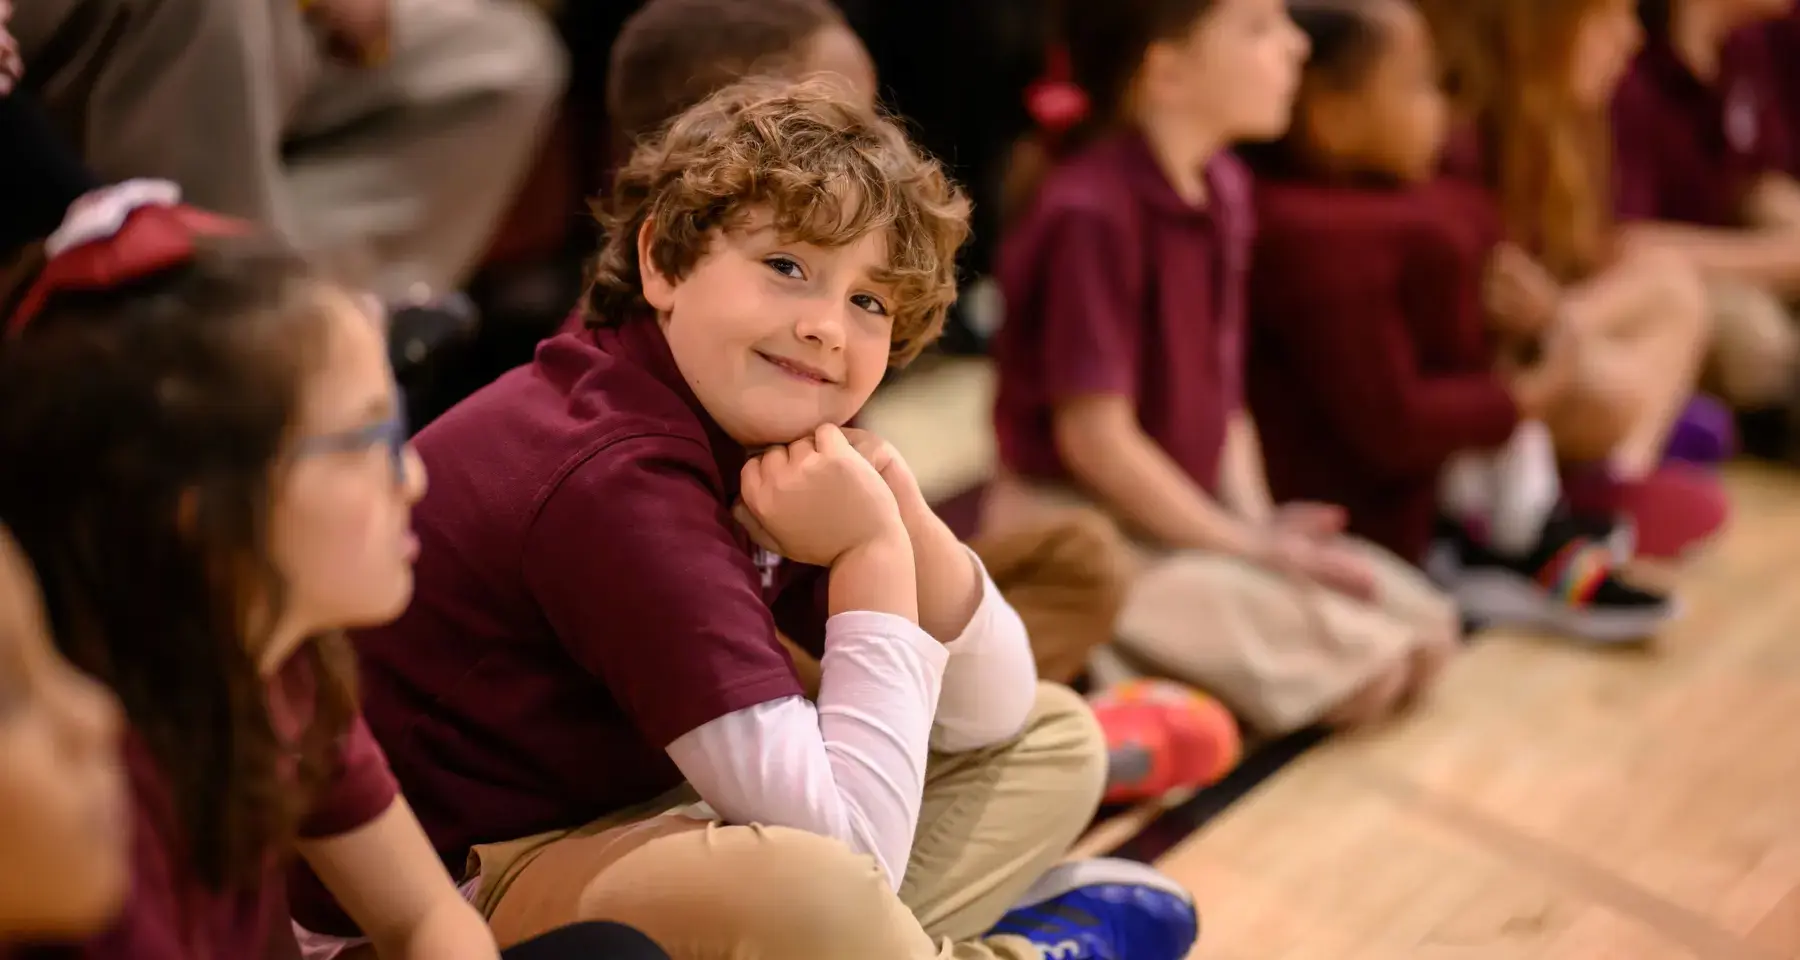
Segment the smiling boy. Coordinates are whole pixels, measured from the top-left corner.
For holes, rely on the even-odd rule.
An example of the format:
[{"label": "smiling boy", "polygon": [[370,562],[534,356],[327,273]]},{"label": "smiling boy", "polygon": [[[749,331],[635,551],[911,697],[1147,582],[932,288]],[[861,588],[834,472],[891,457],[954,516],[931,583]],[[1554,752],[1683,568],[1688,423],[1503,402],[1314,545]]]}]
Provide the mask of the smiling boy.
[{"label": "smiling boy", "polygon": [[[902,460],[875,436],[841,428],[865,403],[890,364],[906,362],[936,336],[954,294],[954,253],[966,235],[967,201],[891,122],[823,85],[746,85],[725,90],[687,112],[621,170],[602,221],[607,235],[587,301],[589,328],[547,340],[534,360],[458,406],[417,438],[434,484],[414,515],[422,547],[415,604],[396,625],[364,635],[367,715],[441,857],[463,876],[504,944],[580,917],[630,922],[677,956],[1066,958],[1178,960],[1196,937],[1190,898],[1146,866],[1099,861],[1057,866],[1091,818],[1105,773],[1104,743],[1077,696],[1036,680],[1025,630],[972,554],[931,514]],[[776,626],[824,661],[817,705],[804,696]],[[316,929],[334,919],[303,896],[301,921]]]}]

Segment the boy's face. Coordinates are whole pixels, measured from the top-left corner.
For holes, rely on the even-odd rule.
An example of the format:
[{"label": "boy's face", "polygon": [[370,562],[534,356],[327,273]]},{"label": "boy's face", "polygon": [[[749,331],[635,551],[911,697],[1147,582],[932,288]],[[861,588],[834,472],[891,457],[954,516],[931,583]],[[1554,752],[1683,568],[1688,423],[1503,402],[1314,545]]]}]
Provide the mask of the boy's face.
[{"label": "boy's face", "polygon": [[731,437],[751,449],[792,442],[824,423],[844,424],[860,410],[885,375],[892,342],[893,291],[876,279],[887,265],[886,235],[875,231],[844,247],[829,248],[785,240],[774,230],[767,212],[758,212],[741,230],[716,232],[710,249],[682,280],[672,281],[650,267],[648,222],[638,238],[645,300],[659,313],[676,364],[706,410]]},{"label": "boy's face", "polygon": [[1163,115],[1178,116],[1205,126],[1208,133],[1226,141],[1272,139],[1287,130],[1302,67],[1308,52],[1308,40],[1287,15],[1284,0],[1218,0],[1181,41],[1154,44],[1147,53],[1143,73],[1144,106]]}]

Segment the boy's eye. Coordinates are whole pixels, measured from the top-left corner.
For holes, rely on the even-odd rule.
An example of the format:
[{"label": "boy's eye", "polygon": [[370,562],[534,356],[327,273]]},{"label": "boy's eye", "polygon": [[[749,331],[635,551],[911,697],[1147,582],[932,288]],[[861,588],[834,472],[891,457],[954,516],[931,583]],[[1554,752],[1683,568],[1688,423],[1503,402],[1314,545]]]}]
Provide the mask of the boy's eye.
[{"label": "boy's eye", "polygon": [[851,302],[867,312],[880,316],[887,316],[887,308],[878,298],[867,294],[858,294],[851,297]]},{"label": "boy's eye", "polygon": [[764,263],[776,272],[784,276],[797,279],[803,279],[804,275],[800,265],[794,259],[778,256],[766,258]]}]

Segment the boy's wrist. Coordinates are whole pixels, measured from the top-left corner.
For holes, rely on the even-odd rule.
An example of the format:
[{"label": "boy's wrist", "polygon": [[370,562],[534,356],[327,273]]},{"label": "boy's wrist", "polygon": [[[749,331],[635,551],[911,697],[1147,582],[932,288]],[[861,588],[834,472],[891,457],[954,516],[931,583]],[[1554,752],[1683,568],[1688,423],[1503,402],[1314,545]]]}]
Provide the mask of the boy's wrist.
[{"label": "boy's wrist", "polygon": [[829,584],[829,611],[831,615],[858,610],[889,613],[917,623],[919,618],[917,576],[912,545],[904,530],[897,527],[894,531],[863,542],[847,550],[832,562]]}]

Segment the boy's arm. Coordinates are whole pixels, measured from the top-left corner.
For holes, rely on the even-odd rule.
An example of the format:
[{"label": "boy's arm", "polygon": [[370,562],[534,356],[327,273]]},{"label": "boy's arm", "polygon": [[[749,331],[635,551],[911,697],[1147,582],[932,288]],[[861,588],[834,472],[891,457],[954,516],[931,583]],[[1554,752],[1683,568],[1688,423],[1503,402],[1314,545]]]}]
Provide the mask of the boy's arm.
[{"label": "boy's arm", "polygon": [[1192,548],[1243,556],[1255,555],[1262,538],[1254,527],[1235,516],[1201,489],[1140,427],[1128,396],[1095,394],[1069,400],[1058,407],[1054,416],[1054,431],[1059,453],[1075,478],[1114,512],[1164,545],[1177,548]]},{"label": "boy's arm", "polygon": [[904,538],[891,549],[840,559],[829,586],[835,611],[827,626],[818,706],[806,701],[776,634],[757,571],[722,496],[711,452],[698,439],[643,435],[616,442],[570,473],[543,504],[521,557],[530,594],[563,647],[608,690],[620,709],[649,742],[664,746],[683,776],[727,822],[783,826],[835,838],[877,859],[898,886],[917,825],[934,713],[949,651],[905,616],[862,608],[897,590],[915,594],[913,556]]},{"label": "boy's arm", "polygon": [[1684,259],[1704,276],[1735,280],[1768,288],[1780,294],[1800,293],[1800,228],[1766,229],[1736,229],[1708,227],[1658,221],[1627,223],[1621,232],[1624,249]]},{"label": "boy's arm", "polygon": [[1037,676],[1029,636],[1018,614],[1003,597],[974,553],[962,543],[929,505],[910,469],[891,444],[865,429],[846,430],[857,450],[878,470],[894,494],[910,539],[916,564],[920,625],[950,651],[934,725],[931,746],[939,751],[953,753],[983,748],[1015,736],[1025,724],[1036,699]]},{"label": "boy's arm", "polygon": [[1246,522],[1258,525],[1267,524],[1274,516],[1274,506],[1256,428],[1248,409],[1241,407],[1230,416],[1220,469],[1220,493],[1225,505]]}]

